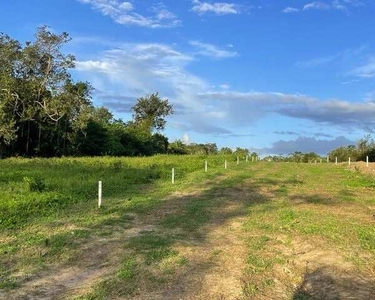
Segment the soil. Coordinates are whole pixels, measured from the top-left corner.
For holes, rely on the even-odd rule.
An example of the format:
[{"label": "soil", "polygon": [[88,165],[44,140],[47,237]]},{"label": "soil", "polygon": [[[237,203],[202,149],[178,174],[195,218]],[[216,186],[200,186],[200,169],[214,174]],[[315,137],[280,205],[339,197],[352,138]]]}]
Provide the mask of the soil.
[{"label": "soil", "polygon": [[[257,294],[253,297],[245,297],[243,291],[243,275],[245,262],[250,250],[246,247],[246,234],[242,226],[248,217],[246,209],[248,203],[259,196],[250,189],[251,179],[243,187],[219,189],[215,196],[220,200],[220,205],[212,211],[210,222],[202,227],[200,236],[190,236],[173,247],[182,255],[187,258],[188,264],[176,271],[171,281],[152,291],[145,289],[126,299],[141,300],[151,299],[155,300],[182,299],[186,300],[211,299],[233,300],[248,299],[375,299],[375,286],[372,280],[358,272],[357,268],[337,251],[332,249],[321,240],[294,237],[290,244],[283,242],[284,236],[273,236],[281,242],[277,249],[281,255],[287,257],[286,265],[274,266],[273,273],[274,285],[264,293]],[[119,265],[124,243],[128,238],[136,236],[144,232],[160,232],[164,230],[157,225],[159,220],[182,209],[185,205],[205,191],[201,186],[197,191],[186,193],[176,193],[170,197],[181,198],[179,205],[170,205],[167,198],[165,204],[146,216],[133,215],[132,228],[118,231],[108,238],[93,239],[83,246],[75,262],[65,266],[51,266],[41,273],[36,275],[14,292],[1,295],[5,299],[65,299],[89,290],[97,283],[115,272]],[[260,188],[259,193],[268,198],[272,196],[273,191]],[[374,163],[369,170],[375,169]],[[360,168],[364,167],[357,163]]]}]

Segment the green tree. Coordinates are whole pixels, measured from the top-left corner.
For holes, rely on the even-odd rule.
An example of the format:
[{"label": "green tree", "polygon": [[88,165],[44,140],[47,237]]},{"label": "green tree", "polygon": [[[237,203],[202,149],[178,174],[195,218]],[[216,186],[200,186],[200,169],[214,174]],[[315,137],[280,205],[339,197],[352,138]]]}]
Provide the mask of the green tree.
[{"label": "green tree", "polygon": [[221,153],[219,154],[232,154],[233,152],[231,148],[227,147],[222,147],[224,148],[221,148],[219,152]]},{"label": "green tree", "polygon": [[166,123],[165,117],[173,113],[173,106],[169,103],[168,99],[163,100],[159,97],[158,93],[156,93],[137,99],[137,103],[132,107],[133,112],[133,116],[136,126],[147,132],[151,133],[154,130],[164,130]]}]

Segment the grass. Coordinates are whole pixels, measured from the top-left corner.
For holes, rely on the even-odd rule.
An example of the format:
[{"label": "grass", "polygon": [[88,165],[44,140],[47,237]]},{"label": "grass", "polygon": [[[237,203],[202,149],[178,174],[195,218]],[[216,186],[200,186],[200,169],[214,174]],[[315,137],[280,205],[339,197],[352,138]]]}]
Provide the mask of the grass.
[{"label": "grass", "polygon": [[[310,292],[295,288],[304,278],[304,268],[295,262],[295,252],[305,252],[304,245],[324,251],[339,253],[343,260],[353,265],[357,273],[371,277],[375,260],[375,231],[372,215],[375,208],[375,179],[333,164],[253,163],[236,165],[233,157],[228,171],[223,170],[224,157],[209,157],[209,173],[203,172],[205,157],[158,156],[149,158],[72,158],[36,160],[14,159],[0,161],[0,255],[0,289],[6,290],[17,289],[29,276],[51,264],[73,264],[81,253],[84,245],[98,239],[113,239],[116,235],[134,227],[140,219],[149,220],[156,229],[142,231],[130,238],[123,239],[114,272],[74,299],[94,299],[125,298],[141,293],[151,293],[172,285],[176,278],[194,269],[194,264],[182,249],[192,242],[205,245],[211,230],[239,217],[244,224],[240,235],[247,253],[243,263],[242,296],[250,298],[272,297],[274,290],[279,283],[286,289],[282,299],[310,299]],[[212,248],[204,268],[209,268],[219,262],[225,251]],[[104,204],[100,211],[96,206],[97,180],[103,180]],[[176,167],[176,185],[170,184],[170,169]],[[237,209],[226,211],[231,204],[236,204]],[[182,195],[170,196],[177,191]]]},{"label": "grass", "polygon": [[[100,236],[110,236],[114,234],[113,227],[126,228],[134,221],[132,213],[145,214],[157,206],[166,195],[206,178],[212,178],[221,172],[223,161],[230,158],[217,156],[208,158],[196,156],[188,158],[177,156],[157,156],[146,158],[96,158],[14,159],[0,160],[0,264],[9,271],[0,273],[2,288],[10,289],[17,286],[12,282],[22,282],[38,270],[51,263],[62,263],[74,260],[76,253],[85,241]],[[97,184],[98,180],[103,180],[103,209],[97,209]],[[170,173],[173,166],[176,170],[176,185],[170,185]],[[209,163],[209,173],[203,172],[205,158]]]}]

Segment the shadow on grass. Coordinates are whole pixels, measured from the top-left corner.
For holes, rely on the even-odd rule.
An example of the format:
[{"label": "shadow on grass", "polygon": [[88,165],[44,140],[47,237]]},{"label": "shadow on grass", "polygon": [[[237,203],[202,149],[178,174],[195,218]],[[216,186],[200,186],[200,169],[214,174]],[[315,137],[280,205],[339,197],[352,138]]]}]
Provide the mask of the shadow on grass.
[{"label": "shadow on grass", "polygon": [[[200,251],[212,232],[235,218],[249,217],[249,210],[253,207],[273,200],[277,193],[287,196],[287,188],[291,185],[300,185],[304,182],[293,178],[282,180],[272,180],[265,178],[254,178],[254,172],[242,172],[224,180],[210,183],[210,187],[206,188],[202,185],[202,191],[188,195],[171,195],[162,201],[157,194],[152,194],[153,182],[147,184],[147,191],[141,189],[131,197],[144,196],[149,193],[151,199],[143,200],[130,200],[130,205],[124,205],[112,206],[102,212],[103,214],[116,212],[117,217],[112,221],[104,220],[95,224],[95,228],[106,226],[113,226],[113,233],[119,230],[120,235],[111,235],[110,239],[125,249],[138,256],[141,262],[148,266],[158,268],[160,262],[166,259],[171,259],[175,257],[174,246],[181,242],[192,247],[196,251]],[[169,282],[163,282],[160,277],[157,281],[154,275],[145,272],[145,267],[130,265],[137,271],[121,270],[122,274],[137,274],[130,277],[118,278],[117,269],[100,285],[96,295],[102,294],[109,298],[119,296],[124,297],[130,295],[118,295],[120,286],[125,286],[131,281],[135,291],[160,291],[164,299],[173,299],[172,295],[187,299],[193,295],[199,294],[201,286],[201,278],[212,270],[212,264],[203,264],[198,261],[190,261],[187,269],[179,275],[172,274]],[[152,224],[157,226],[155,230],[137,234],[130,237],[120,228],[124,223],[128,226],[141,227],[145,224]],[[328,204],[327,199],[316,196],[297,196],[305,202]],[[89,266],[76,261],[78,278],[81,270],[100,267],[94,264]],[[294,299],[303,299],[306,288],[302,284]],[[274,188],[275,193],[266,194],[261,191],[266,186]],[[128,218],[128,213],[136,213],[140,219],[136,222]],[[95,251],[89,248],[83,249],[92,255],[92,260],[95,261]],[[53,289],[57,282],[48,282],[46,289]],[[324,272],[314,274],[319,280],[320,277],[327,279]],[[173,282],[180,281],[185,283],[174,286]],[[98,243],[93,243],[92,248],[98,247]],[[162,290],[166,284],[170,287],[166,290]],[[94,296],[86,299],[102,299]],[[88,254],[80,253],[77,257],[83,256]],[[306,282],[312,276],[306,275]],[[148,286],[144,284],[148,281],[152,283]],[[251,184],[245,183],[251,178]],[[112,197],[117,195],[115,190]],[[107,254],[111,256],[111,250]]]},{"label": "shadow on grass", "polygon": [[361,276],[355,273],[346,272],[342,274],[333,273],[333,272],[325,268],[320,268],[313,271],[306,273],[303,281],[295,292],[292,298],[294,300],[316,300],[320,299],[329,300],[352,299],[365,300],[374,299],[375,291],[375,282]]}]

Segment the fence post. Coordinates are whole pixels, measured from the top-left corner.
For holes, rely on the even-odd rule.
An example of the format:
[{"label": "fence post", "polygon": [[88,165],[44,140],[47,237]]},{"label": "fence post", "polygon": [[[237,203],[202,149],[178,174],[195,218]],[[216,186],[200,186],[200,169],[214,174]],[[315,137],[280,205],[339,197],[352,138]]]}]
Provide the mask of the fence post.
[{"label": "fence post", "polygon": [[237,165],[239,165],[239,157],[237,155]]},{"label": "fence post", "polygon": [[205,172],[209,171],[208,170],[208,163],[206,159],[205,164]]},{"label": "fence post", "polygon": [[226,159],[224,165],[226,171],[227,168],[227,161]]},{"label": "fence post", "polygon": [[100,209],[102,202],[102,181],[99,181],[98,184],[98,206]]},{"label": "fence post", "polygon": [[338,164],[338,160],[336,156],[335,158],[335,162],[336,166]]},{"label": "fence post", "polygon": [[329,163],[329,156],[327,156],[327,163]]},{"label": "fence post", "polygon": [[176,169],[172,168],[172,184],[176,183],[175,182],[175,170]]},{"label": "fence post", "polygon": [[369,156],[366,156],[366,167],[369,167]]}]

